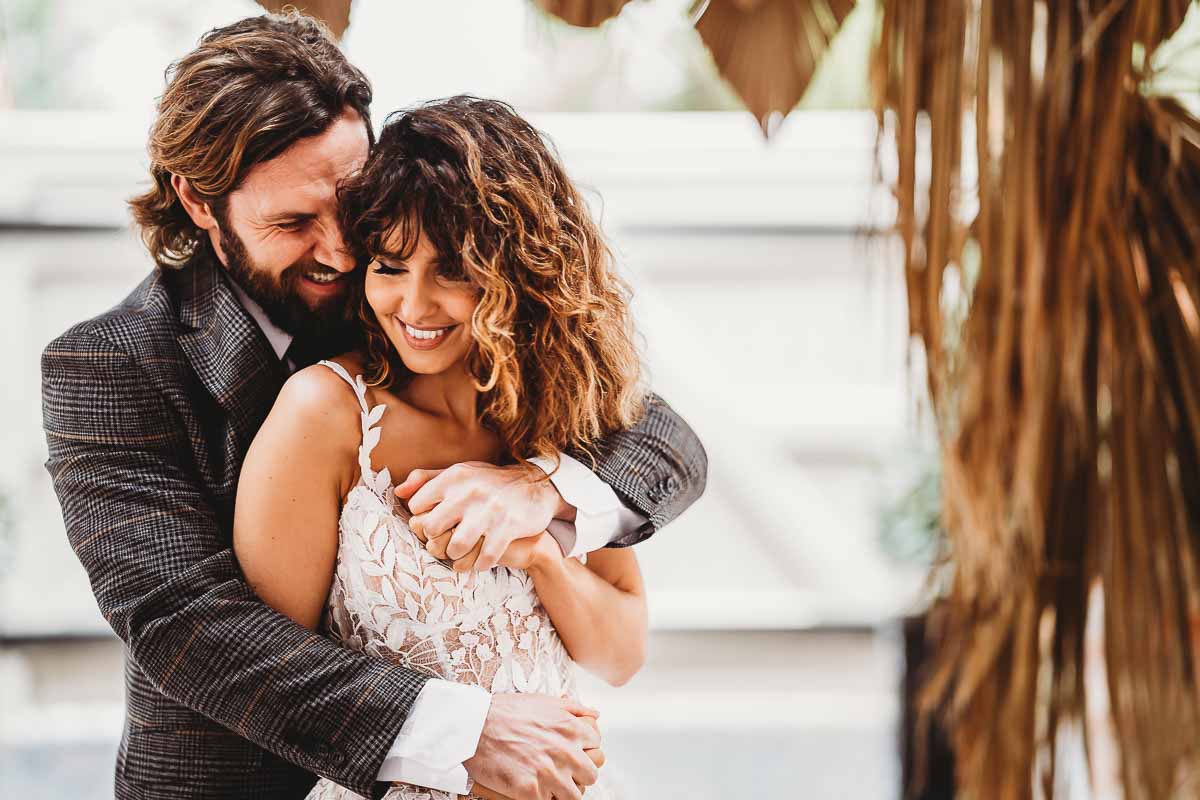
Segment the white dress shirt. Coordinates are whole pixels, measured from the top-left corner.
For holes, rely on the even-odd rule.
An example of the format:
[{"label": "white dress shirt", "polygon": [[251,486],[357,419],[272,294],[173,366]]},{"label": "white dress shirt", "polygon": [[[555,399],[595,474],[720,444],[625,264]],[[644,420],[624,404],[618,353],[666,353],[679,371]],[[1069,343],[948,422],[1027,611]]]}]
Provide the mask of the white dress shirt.
[{"label": "white dress shirt", "polygon": [[[430,678],[419,693],[378,774],[377,780],[402,782],[460,794],[469,794],[471,784],[463,763],[474,755],[490,707],[491,695],[481,687]],[[576,523],[553,519],[548,529],[568,557],[581,557],[640,527],[647,518],[625,507],[607,484],[574,458],[559,453],[560,465],[550,479],[565,501],[577,509]],[[232,279],[230,284],[240,303],[259,326],[277,357],[282,360],[294,337],[273,323],[262,308]],[[552,459],[535,458],[530,460],[549,474],[555,467]],[[290,373],[297,365],[287,362]]]}]

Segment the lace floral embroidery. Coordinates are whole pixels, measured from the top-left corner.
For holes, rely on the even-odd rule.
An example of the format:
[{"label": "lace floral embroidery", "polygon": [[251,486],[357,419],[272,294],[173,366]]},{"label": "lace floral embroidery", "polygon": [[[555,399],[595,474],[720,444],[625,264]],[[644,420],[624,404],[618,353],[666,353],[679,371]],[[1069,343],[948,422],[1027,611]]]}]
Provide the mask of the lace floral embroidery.
[{"label": "lace floral embroidery", "polygon": [[[573,664],[536,595],[531,577],[523,571],[500,567],[488,572],[457,574],[431,556],[407,525],[408,512],[394,498],[389,470],[373,471],[370,456],[379,441],[384,405],[367,408],[366,387],[360,375],[353,382],[340,366],[324,361],[354,387],[361,408],[363,441],[358,453],[361,478],[345,499],[339,523],[340,539],[335,572],[324,620],[329,633],[345,647],[383,657],[414,670],[441,679],[482,686],[490,692],[534,692],[576,698]],[[394,783],[385,800],[452,800],[452,793]],[[325,779],[309,794],[309,800],[332,800],[356,796]],[[597,800],[606,796],[600,787],[590,787],[588,796]]]}]

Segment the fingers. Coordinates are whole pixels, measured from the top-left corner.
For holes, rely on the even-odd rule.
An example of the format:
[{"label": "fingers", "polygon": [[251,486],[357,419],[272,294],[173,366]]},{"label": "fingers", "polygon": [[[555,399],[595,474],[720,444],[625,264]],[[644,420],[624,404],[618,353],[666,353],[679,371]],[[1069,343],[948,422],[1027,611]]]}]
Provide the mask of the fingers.
[{"label": "fingers", "polygon": [[550,797],[554,800],[582,800],[582,791],[579,785],[574,781],[570,781],[564,782],[560,780],[553,783],[549,786],[550,792]]},{"label": "fingers", "polygon": [[475,568],[476,561],[482,548],[482,541],[481,539],[472,550],[461,558],[455,559],[453,569],[457,572],[467,572]]},{"label": "fingers", "polygon": [[[446,538],[447,545],[446,549],[448,558],[455,560],[461,558],[467,553],[475,549],[476,545],[481,542],[486,530],[481,515],[477,512],[467,512],[454,530],[449,533],[453,535]],[[455,548],[449,546],[456,536],[461,544]]]},{"label": "fingers", "polygon": [[435,558],[441,560],[446,560],[446,547],[449,543],[451,534],[448,532],[438,537],[426,541],[426,550]]},{"label": "fingers", "polygon": [[484,527],[476,521],[472,520],[466,525],[459,524],[451,538],[446,550],[448,557],[456,561],[483,544]]},{"label": "fingers", "polygon": [[572,788],[582,793],[581,787],[587,787],[595,784],[598,778],[598,768],[590,757],[584,752],[576,751],[574,755],[570,779],[572,784]]},{"label": "fingers", "polygon": [[490,570],[498,564],[512,541],[512,538],[493,533],[483,538],[483,545],[475,568],[480,571]]},{"label": "fingers", "polygon": [[579,727],[578,733],[580,740],[582,749],[587,750],[601,747],[601,737],[598,724],[594,718],[583,716],[575,718],[576,723]]},{"label": "fingers", "polygon": [[434,508],[426,513],[416,514],[409,520],[409,527],[415,531],[419,529],[425,540],[436,538],[451,530],[461,522],[461,509],[457,504],[450,502],[441,502]]},{"label": "fingers", "polygon": [[[397,485],[394,490],[395,494],[402,499],[407,501],[430,480],[438,476],[444,470],[436,469],[431,470],[425,469],[417,469],[410,472],[403,482]],[[410,506],[410,510],[416,511]]]},{"label": "fingers", "polygon": [[598,719],[600,714],[599,710],[583,705],[576,701],[569,698],[562,698],[563,709],[577,717],[590,717],[594,719]]},{"label": "fingers", "polygon": [[454,473],[451,468],[437,470],[414,470],[401,486],[406,486],[413,475],[416,475],[420,485],[415,488],[408,499],[407,504],[412,514],[423,514],[431,510],[444,499],[446,490],[453,482]]},{"label": "fingers", "polygon": [[603,750],[599,748],[592,748],[584,751],[586,755],[590,758],[593,763],[598,769],[603,767],[606,762],[606,757]]}]

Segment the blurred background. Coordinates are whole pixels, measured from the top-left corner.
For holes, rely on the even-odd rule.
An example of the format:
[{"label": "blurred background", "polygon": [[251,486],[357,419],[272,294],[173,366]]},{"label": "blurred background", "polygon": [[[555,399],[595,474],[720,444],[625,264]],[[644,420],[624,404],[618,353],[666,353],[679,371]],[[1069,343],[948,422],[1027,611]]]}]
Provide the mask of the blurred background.
[{"label": "blurred background", "polygon": [[[653,386],[694,426],[709,450],[707,495],[639,551],[649,586],[652,633],[649,665],[620,690],[585,680],[585,697],[601,709],[610,767],[633,797],[899,797],[898,701],[904,645],[898,620],[920,609],[925,564],[937,546],[937,466],[916,388],[925,384],[907,349],[903,283],[893,241],[876,233],[890,224],[890,199],[876,185],[875,121],[867,109],[867,56],[875,24],[872,2],[861,2],[839,32],[796,113],[773,123],[770,141],[722,78],[688,17],[690,1],[634,2],[598,29],[572,29],[524,0],[356,1],[343,47],[375,85],[374,120],[416,101],[463,92],[509,100],[556,143],[570,172],[587,189],[636,294],[637,316]],[[0,393],[0,701],[0,798],[110,798],[112,766],[123,713],[122,647],[98,614],[85,576],[69,547],[43,462],[38,361],[43,346],[66,327],[115,305],[152,267],[131,230],[124,203],[147,180],[146,135],[168,63],[188,51],[204,31],[263,10],[250,0],[131,0],[118,4],[73,0],[0,0],[0,257],[6,285],[0,293],[0,340],[7,343]]]}]

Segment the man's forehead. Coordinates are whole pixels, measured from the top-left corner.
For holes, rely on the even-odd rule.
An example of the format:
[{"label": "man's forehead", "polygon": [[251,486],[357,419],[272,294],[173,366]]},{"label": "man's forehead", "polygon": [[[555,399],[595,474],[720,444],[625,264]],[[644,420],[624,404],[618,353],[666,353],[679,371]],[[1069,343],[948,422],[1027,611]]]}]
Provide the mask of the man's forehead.
[{"label": "man's forehead", "polygon": [[234,195],[241,195],[246,212],[263,217],[289,213],[317,213],[316,206],[330,202],[334,199],[338,182],[361,167],[367,157],[369,144],[365,124],[356,114],[346,113],[320,135],[300,140],[273,160],[254,166]]}]

